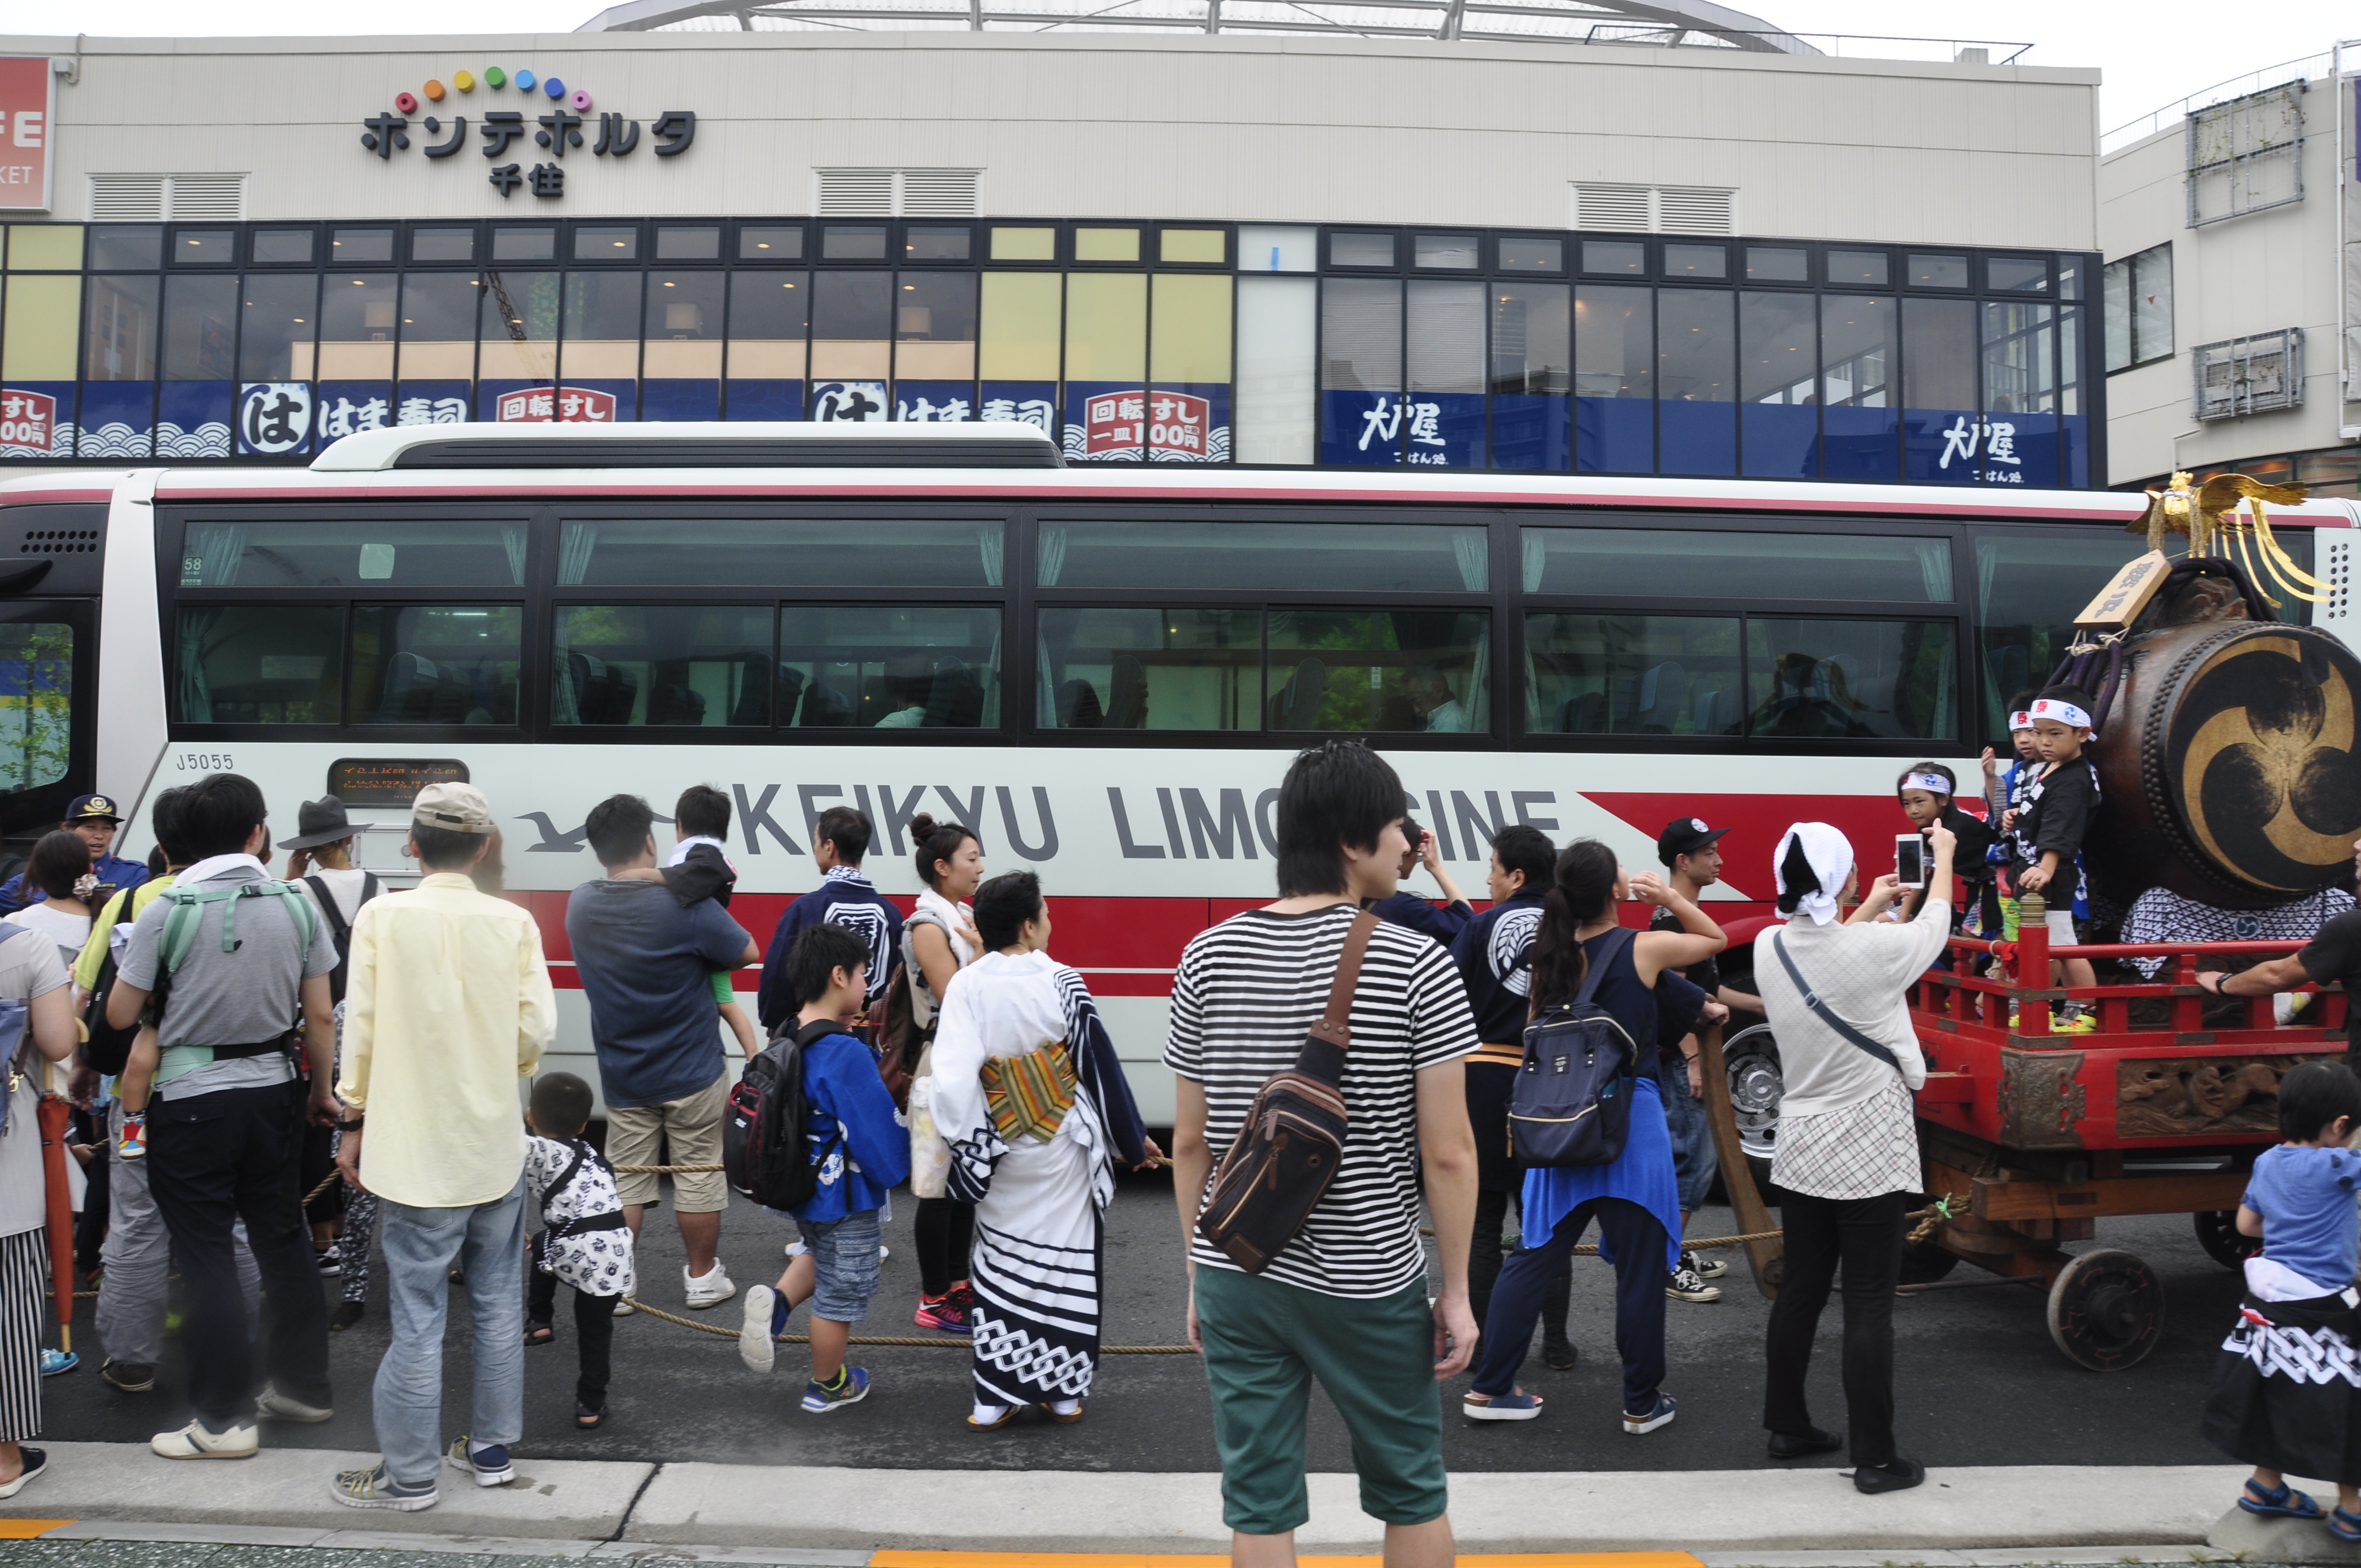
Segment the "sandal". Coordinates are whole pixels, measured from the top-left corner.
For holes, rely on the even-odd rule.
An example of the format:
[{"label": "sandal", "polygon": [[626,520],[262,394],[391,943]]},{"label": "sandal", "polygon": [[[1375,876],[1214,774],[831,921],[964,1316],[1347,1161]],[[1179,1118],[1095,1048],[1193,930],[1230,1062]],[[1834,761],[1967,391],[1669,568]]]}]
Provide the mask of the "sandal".
[{"label": "sandal", "polygon": [[528,1321],[524,1329],[523,1343],[529,1347],[551,1343],[555,1337],[554,1327],[551,1323]]},{"label": "sandal", "polygon": [[[2322,1519],[2324,1516],[2312,1497],[2283,1484],[2276,1488],[2268,1488],[2249,1477],[2237,1505],[2249,1513],[2265,1517],[2283,1517],[2309,1520]],[[2361,1519],[2356,1519],[2356,1526],[2361,1526]]]},{"label": "sandal", "polygon": [[1060,1424],[1071,1424],[1081,1421],[1083,1415],[1083,1401],[1077,1399],[1072,1412],[1061,1413],[1049,1403],[1042,1403],[1038,1407],[1052,1420]]},{"label": "sandal", "polygon": [[2361,1516],[2345,1510],[2339,1507],[2333,1510],[2327,1527],[2330,1532],[2341,1540],[2350,1542],[2361,1542]]},{"label": "sandal", "polygon": [[608,1418],[608,1411],[604,1407],[595,1409],[577,1403],[575,1414],[575,1425],[578,1431],[592,1431],[603,1426]]},{"label": "sandal", "polygon": [[1011,1424],[1016,1418],[1019,1407],[1012,1405],[1002,1408],[1004,1412],[996,1420],[989,1422],[979,1422],[972,1413],[965,1418],[965,1423],[969,1430],[981,1432],[998,1431]]}]

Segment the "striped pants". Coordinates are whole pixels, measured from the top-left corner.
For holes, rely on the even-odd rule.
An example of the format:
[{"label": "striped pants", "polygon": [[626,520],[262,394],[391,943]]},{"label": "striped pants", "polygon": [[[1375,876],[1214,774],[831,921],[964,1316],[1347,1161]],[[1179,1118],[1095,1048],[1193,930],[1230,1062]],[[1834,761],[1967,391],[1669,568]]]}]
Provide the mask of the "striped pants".
[{"label": "striped pants", "polygon": [[41,1396],[39,1372],[47,1274],[45,1229],[38,1228],[0,1238],[0,1442],[23,1442],[39,1437],[41,1430]]}]

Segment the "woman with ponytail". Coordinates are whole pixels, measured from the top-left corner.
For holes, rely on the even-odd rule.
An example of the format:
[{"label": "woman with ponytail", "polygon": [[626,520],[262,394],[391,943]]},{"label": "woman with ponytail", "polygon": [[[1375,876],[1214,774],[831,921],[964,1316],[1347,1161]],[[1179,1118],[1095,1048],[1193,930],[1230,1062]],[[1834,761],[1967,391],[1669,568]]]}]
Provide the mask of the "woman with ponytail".
[{"label": "woman with ponytail", "polygon": [[1788,1460],[1838,1450],[1846,1439],[1812,1425],[1804,1387],[1817,1322],[1840,1262],[1844,1304],[1843,1374],[1856,1488],[1869,1494],[1916,1486],[1925,1467],[1897,1453],[1894,1431],[1892,1301],[1899,1279],[1905,1208],[1923,1182],[1912,1094],[1926,1082],[1925,1062],[1906,1007],[1906,991],[1939,956],[1949,933],[1955,836],[1938,819],[1927,828],[1933,861],[1927,904],[1909,924],[1878,920],[1900,891],[1893,874],[1879,877],[1849,921],[1840,919],[1840,904],[1858,885],[1853,851],[1842,833],[1824,823],[1795,823],[1782,839],[1774,858],[1780,911],[1788,920],[1757,938],[1754,974],[1779,1049],[1784,1088],[1771,1177],[1783,1206],[1784,1275],[1768,1322],[1765,1423],[1772,1457]]},{"label": "woman with ponytail", "polygon": [[[1584,839],[1558,855],[1532,951],[1531,1014],[1535,1018],[1576,1002],[1594,965],[1602,968],[1593,999],[1620,1027],[1637,1053],[1629,1135],[1620,1155],[1608,1166],[1529,1169],[1522,1190],[1523,1239],[1501,1269],[1483,1327],[1477,1372],[1462,1410],[1471,1420],[1521,1420],[1539,1415],[1543,1400],[1515,1386],[1550,1280],[1596,1216],[1601,1230],[1600,1255],[1617,1268],[1617,1342],[1624,1370],[1623,1430],[1643,1435],[1673,1421],[1677,1402],[1664,1391],[1665,1285],[1679,1261],[1680,1212],[1672,1146],[1658,1087],[1656,983],[1662,973],[1709,959],[1727,944],[1719,925],[1653,872],[1627,873],[1605,843]],[[1680,921],[1681,930],[1637,932],[1620,927],[1617,905],[1627,898],[1665,907]]]},{"label": "woman with ponytail", "polygon": [[[915,867],[924,887],[901,932],[902,959],[918,1027],[931,1039],[946,990],[954,977],[984,952],[967,900],[983,880],[984,859],[980,838],[965,825],[920,814],[909,822]],[[947,1196],[917,1198],[913,1240],[921,1275],[922,1297],[913,1318],[917,1326],[956,1334],[968,1334],[973,1300],[969,1277],[975,1205]],[[921,1056],[917,1079],[931,1080],[929,1057]],[[931,1102],[932,1083],[922,1092],[915,1082],[913,1091],[922,1105]]]}]

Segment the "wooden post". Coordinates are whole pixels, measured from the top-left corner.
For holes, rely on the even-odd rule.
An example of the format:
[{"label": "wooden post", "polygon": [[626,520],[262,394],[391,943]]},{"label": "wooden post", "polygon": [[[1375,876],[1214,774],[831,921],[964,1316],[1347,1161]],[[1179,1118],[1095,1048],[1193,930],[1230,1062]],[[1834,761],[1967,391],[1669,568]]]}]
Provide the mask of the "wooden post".
[{"label": "wooden post", "polygon": [[[1750,1234],[1774,1228],[1769,1211],[1757,1189],[1740,1137],[1730,1096],[1720,1024],[1700,1021],[1696,1031],[1699,1042],[1701,1069],[1709,1123],[1723,1179],[1740,1234]],[[1746,1254],[1759,1290],[1766,1298],[1776,1297],[1782,1271],[1783,1249],[1781,1242],[1775,1239],[1745,1243]]]}]

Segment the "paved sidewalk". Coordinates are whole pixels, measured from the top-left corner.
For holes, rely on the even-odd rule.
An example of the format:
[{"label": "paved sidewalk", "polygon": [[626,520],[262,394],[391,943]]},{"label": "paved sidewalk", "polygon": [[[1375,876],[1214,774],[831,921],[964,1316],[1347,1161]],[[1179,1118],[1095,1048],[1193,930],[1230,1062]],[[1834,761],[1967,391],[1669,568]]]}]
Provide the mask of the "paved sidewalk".
[{"label": "paved sidewalk", "polygon": [[[519,1459],[516,1482],[487,1489],[445,1468],[439,1506],[414,1515],[347,1509],[327,1495],[332,1474],[375,1455],[273,1448],[244,1462],[165,1462],[137,1444],[49,1443],[53,1471],[0,1509],[0,1519],[49,1519],[101,1530],[108,1520],[204,1527],[284,1545],[345,1544],[327,1538],[361,1530],[375,1540],[437,1535],[543,1542],[556,1554],[579,1555],[613,1544],[822,1552],[807,1561],[854,1565],[879,1549],[982,1552],[1226,1554],[1214,1475],[886,1470]],[[1938,1470],[1913,1492],[1866,1497],[1835,1469],[1691,1471],[1677,1479],[1677,1508],[1665,1508],[1667,1476],[1627,1472],[1484,1473],[1452,1477],[1452,1514],[1462,1549],[1469,1554],[1684,1551],[1769,1563],[1765,1554],[1810,1553],[1791,1563],[1833,1564],[1832,1553],[1944,1553],[1972,1550],[2199,1546],[2215,1528],[2245,1473],[2235,1465],[2132,1467],[1976,1467]],[[1312,1478],[1312,1520],[1298,1536],[1305,1552],[1352,1554],[1377,1551],[1381,1529],[1360,1511],[1353,1476],[1318,1474]]]}]

